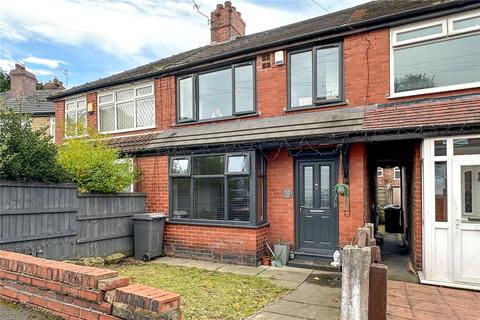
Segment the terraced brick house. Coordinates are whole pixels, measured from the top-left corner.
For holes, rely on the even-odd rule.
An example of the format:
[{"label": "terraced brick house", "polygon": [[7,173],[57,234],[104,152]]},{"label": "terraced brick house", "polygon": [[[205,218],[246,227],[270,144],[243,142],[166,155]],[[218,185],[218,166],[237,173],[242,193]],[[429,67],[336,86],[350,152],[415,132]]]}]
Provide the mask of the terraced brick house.
[{"label": "terraced brick house", "polygon": [[35,75],[27,70],[23,65],[16,64],[14,69],[10,70],[10,91],[6,92],[0,93],[0,106],[8,108],[18,112],[29,114],[32,116],[32,129],[36,130],[45,128],[48,133],[54,138],[55,132],[55,103],[46,97],[65,89],[62,82],[57,79],[54,79],[44,84],[42,89],[37,89],[37,80]]},{"label": "terraced brick house", "polygon": [[[410,259],[419,272],[422,282],[463,287],[478,287],[480,283],[480,255],[476,245],[480,240],[480,3],[469,1],[376,1],[260,33],[245,35],[245,24],[239,11],[228,1],[217,6],[211,15],[211,43],[146,65],[69,89],[55,95],[56,109],[56,141],[62,144],[64,119],[84,121],[90,126],[111,135],[111,143],[133,158],[144,177],[133,189],[147,193],[147,211],[168,213],[164,240],[165,250],[169,254],[255,265],[263,253],[265,240],[291,242],[297,261],[330,260],[333,251],[355,239],[358,227],[375,219],[377,167],[398,167],[401,171],[403,190],[403,236],[409,248]],[[333,193],[337,184],[348,185],[349,198]]]}]

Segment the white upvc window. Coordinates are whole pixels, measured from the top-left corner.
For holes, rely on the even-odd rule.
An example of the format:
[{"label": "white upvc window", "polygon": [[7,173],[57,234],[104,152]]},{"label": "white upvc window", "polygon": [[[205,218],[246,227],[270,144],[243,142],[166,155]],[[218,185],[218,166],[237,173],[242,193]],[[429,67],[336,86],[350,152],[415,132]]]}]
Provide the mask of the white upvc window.
[{"label": "white upvc window", "polygon": [[155,128],[155,112],[154,87],[152,83],[145,83],[132,86],[120,88],[113,91],[98,93],[98,131],[104,133],[121,132],[152,128]]},{"label": "white upvc window", "polygon": [[77,131],[81,126],[83,131],[87,126],[87,118],[86,101],[85,97],[65,101],[65,134],[66,136],[70,134],[77,135],[79,132],[70,132],[71,129]]},{"label": "white upvc window", "polygon": [[476,10],[400,27],[392,28],[391,33],[390,96],[392,98],[471,88],[480,86],[480,10]]},{"label": "white upvc window", "polygon": [[55,139],[56,121],[55,116],[51,116],[49,120],[49,133],[52,138],[52,142],[53,140],[55,143]]}]

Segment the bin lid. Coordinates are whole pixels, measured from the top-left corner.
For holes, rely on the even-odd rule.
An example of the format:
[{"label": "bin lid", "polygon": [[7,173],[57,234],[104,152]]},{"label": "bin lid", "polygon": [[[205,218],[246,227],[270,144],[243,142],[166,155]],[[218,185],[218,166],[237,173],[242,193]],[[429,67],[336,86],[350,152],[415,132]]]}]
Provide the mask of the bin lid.
[{"label": "bin lid", "polygon": [[149,221],[165,219],[166,217],[167,216],[163,213],[145,213],[143,214],[138,214],[131,217],[131,219],[136,220],[145,220]]}]

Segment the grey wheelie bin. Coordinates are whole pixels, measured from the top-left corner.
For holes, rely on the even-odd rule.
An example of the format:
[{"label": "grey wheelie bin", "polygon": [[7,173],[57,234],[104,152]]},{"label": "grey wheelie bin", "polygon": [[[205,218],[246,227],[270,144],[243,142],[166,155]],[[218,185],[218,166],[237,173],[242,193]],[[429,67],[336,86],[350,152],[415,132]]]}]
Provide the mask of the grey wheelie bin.
[{"label": "grey wheelie bin", "polygon": [[132,217],[134,224],[134,243],[135,257],[138,259],[143,259],[144,261],[148,261],[154,257],[161,256],[163,247],[163,236],[165,216],[163,213],[154,213],[150,214],[139,214]]}]

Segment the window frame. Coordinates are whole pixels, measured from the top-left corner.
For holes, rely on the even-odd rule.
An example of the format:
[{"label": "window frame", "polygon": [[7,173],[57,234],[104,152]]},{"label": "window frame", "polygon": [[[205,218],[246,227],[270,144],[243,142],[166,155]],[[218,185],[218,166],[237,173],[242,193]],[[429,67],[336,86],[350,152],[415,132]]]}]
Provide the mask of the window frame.
[{"label": "window frame", "polygon": [[[480,81],[474,82],[450,85],[439,87],[419,89],[400,92],[395,92],[395,65],[394,50],[401,48],[409,48],[442,41],[446,41],[459,38],[472,36],[480,34],[480,28],[474,28],[474,30],[464,30],[453,33],[453,22],[480,15],[480,10],[466,12],[459,14],[446,16],[427,21],[396,27],[390,29],[390,92],[389,99],[444,92],[475,88],[480,87]],[[440,22],[443,26],[442,35],[429,36],[397,42],[396,39],[396,34],[439,24]]]},{"label": "window frame", "polygon": [[[256,72],[256,60],[243,62],[206,70],[200,72],[196,72],[176,77],[176,120],[177,124],[188,123],[208,122],[229,119],[233,119],[241,116],[255,114],[257,113],[257,95]],[[218,117],[218,118],[199,119],[199,76],[201,75],[229,69],[231,70],[232,100],[232,114],[227,116]],[[253,109],[249,111],[245,111],[237,112],[235,102],[235,69],[244,66],[252,66],[253,98]],[[181,120],[180,117],[180,81],[188,78],[192,78],[192,99],[193,103],[192,118]]]},{"label": "window frame", "polygon": [[[83,96],[79,97],[75,97],[68,99],[70,100],[65,100],[64,105],[64,118],[65,124],[64,129],[64,137],[67,138],[73,138],[78,137],[78,132],[76,132],[76,134],[72,136],[68,136],[67,134],[68,124],[68,119],[67,115],[75,113],[75,124],[79,123],[78,122],[78,113],[84,111],[85,113],[85,126],[86,126],[85,130],[88,126],[88,120],[87,101],[86,96]],[[67,110],[67,105],[71,103],[75,103],[75,108],[72,110]],[[77,108],[79,102],[84,102],[84,108]]]},{"label": "window frame", "polygon": [[[377,178],[380,178],[384,176],[384,172],[382,167],[377,167]],[[380,174],[378,173],[381,172]]]},{"label": "window frame", "polygon": [[[192,160],[190,156],[173,156],[175,157],[170,157],[169,166],[169,176],[174,177],[190,177],[192,174],[191,168],[192,166]],[[188,160],[188,162],[187,173],[183,174],[179,173],[174,173],[171,171],[173,166],[173,161],[176,160],[181,160],[184,159]]]},{"label": "window frame", "polygon": [[[334,42],[331,43],[305,47],[287,52],[287,106],[286,111],[292,111],[313,108],[324,107],[341,104],[345,102],[344,77],[344,57],[343,42]],[[339,62],[338,66],[339,70],[338,78],[339,78],[339,99],[322,100],[317,98],[317,56],[316,52],[322,49],[331,48],[333,47],[338,47],[339,53],[338,58]],[[291,61],[291,56],[297,54],[312,51],[312,104],[308,105],[292,107],[291,102],[292,97],[291,94],[291,74],[292,70]]]},{"label": "window frame", "polygon": [[[401,168],[399,167],[395,167],[393,168],[394,174],[393,176],[394,180],[400,180],[401,178]],[[397,172],[399,175],[398,179],[397,177]]]},{"label": "window frame", "polygon": [[455,31],[453,26],[454,22],[464,20],[471,18],[480,17],[480,10],[475,10],[471,11],[467,14],[464,13],[455,15],[448,19],[448,29],[451,35],[456,35],[470,32],[479,31],[480,31],[480,26],[466,28]]},{"label": "window frame", "polygon": [[[114,88],[110,88],[109,90],[97,92],[97,129],[99,133],[106,134],[128,132],[151,129],[156,128],[156,106],[155,87],[153,82],[149,81],[150,82],[131,84],[127,86],[123,86]],[[153,125],[141,127],[137,127],[125,129],[117,129],[106,131],[101,131],[100,125],[101,121],[101,115],[100,110],[102,106],[113,105],[114,111],[114,125],[116,129],[118,127],[117,110],[117,104],[132,101],[134,102],[134,122],[136,127],[137,121],[137,105],[135,101],[152,97],[153,101],[153,113],[154,121]],[[117,103],[116,93],[126,90],[133,90],[134,96],[132,100],[123,101]],[[137,89],[141,88],[149,86],[152,88],[152,95],[141,95],[137,96]],[[113,98],[112,102],[104,103],[100,103],[100,98],[111,94]]]},{"label": "window frame", "polygon": [[[267,223],[266,200],[266,164],[262,162],[264,167],[262,176],[264,185],[263,199],[263,221],[257,221],[257,179],[256,156],[258,156],[255,151],[249,151],[247,152],[221,153],[201,154],[190,156],[190,174],[181,176],[171,175],[171,168],[172,160],[169,161],[169,185],[168,189],[169,207],[169,220],[176,223],[207,225],[217,225],[255,227],[263,225]],[[224,204],[223,202],[224,214],[222,220],[197,219],[193,218],[195,205],[194,200],[194,183],[195,179],[202,179],[205,178],[224,178]],[[249,217],[248,221],[239,221],[229,220],[228,183],[229,178],[242,177],[249,177]],[[190,212],[187,218],[176,218],[173,214],[173,180],[176,178],[190,178]],[[193,158],[204,156],[223,156],[225,160],[225,168],[223,174],[207,175],[195,175],[193,168]],[[248,173],[234,174],[226,174],[227,158],[233,155],[246,155],[248,159],[248,165],[250,169]],[[188,156],[173,156],[169,159],[185,158]]]}]

